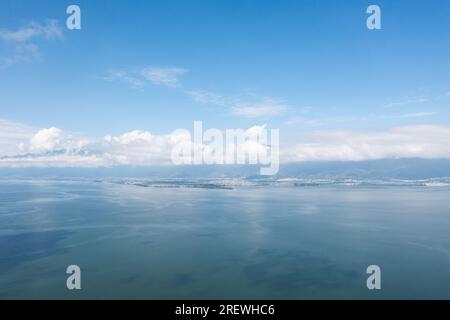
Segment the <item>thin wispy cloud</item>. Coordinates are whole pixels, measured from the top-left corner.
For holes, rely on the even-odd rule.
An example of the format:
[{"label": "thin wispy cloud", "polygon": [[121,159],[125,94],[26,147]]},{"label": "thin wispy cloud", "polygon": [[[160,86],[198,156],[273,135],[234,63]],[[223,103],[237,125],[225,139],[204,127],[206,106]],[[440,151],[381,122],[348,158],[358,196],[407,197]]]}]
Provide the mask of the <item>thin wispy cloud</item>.
[{"label": "thin wispy cloud", "polygon": [[31,126],[26,125],[18,122],[5,119],[0,119],[0,156],[5,155],[11,153],[17,152],[19,145],[25,141],[29,140],[33,135],[37,129]]},{"label": "thin wispy cloud", "polygon": [[387,115],[377,115],[371,114],[364,116],[353,116],[349,115],[325,117],[321,118],[308,118],[304,116],[296,116],[291,118],[284,123],[289,126],[306,127],[319,127],[327,125],[341,124],[350,123],[360,123],[371,120],[400,119],[408,119],[426,117],[430,117],[438,114],[438,112],[432,111],[426,112],[422,112],[408,113],[403,114],[386,116]]},{"label": "thin wispy cloud", "polygon": [[410,113],[399,115],[393,116],[391,117],[397,119],[408,118],[415,118],[432,116],[437,114],[437,112],[417,112],[415,113]]},{"label": "thin wispy cloud", "polygon": [[37,60],[40,56],[40,51],[39,42],[42,41],[57,40],[63,38],[63,30],[59,25],[58,20],[49,19],[44,23],[32,22],[16,30],[13,30],[4,28],[0,28],[0,42],[10,50],[9,55],[1,57],[0,67],[6,67],[19,62]]},{"label": "thin wispy cloud", "polygon": [[299,108],[299,110],[298,111],[303,114],[306,114],[312,112],[314,108],[311,106],[306,106]]},{"label": "thin wispy cloud", "polygon": [[[227,97],[217,93],[201,89],[195,90],[182,89],[181,76],[187,72],[187,69],[172,67],[168,68],[154,67],[143,67],[136,69],[114,70],[108,71],[108,74],[102,78],[107,81],[115,81],[125,83],[132,89],[143,89],[147,83],[169,87],[185,94],[198,103],[219,106],[225,110],[231,115],[247,118],[259,118],[277,116],[287,111],[289,106],[283,100],[271,97],[265,97],[258,99],[253,96],[249,97],[245,96],[237,98]],[[307,113],[311,111],[311,107],[307,106],[300,109],[300,112]]]},{"label": "thin wispy cloud", "polygon": [[137,72],[142,76],[142,77],[156,85],[162,85],[170,87],[176,87],[180,86],[180,77],[188,71],[185,69],[172,67],[168,68],[144,67]]},{"label": "thin wispy cloud", "polygon": [[196,90],[192,91],[187,91],[186,93],[191,96],[194,100],[195,101],[204,104],[221,105],[221,106],[226,104],[226,98],[221,95],[211,92],[204,90]]},{"label": "thin wispy cloud", "polygon": [[[282,99],[271,97],[264,97],[260,98],[253,95],[243,95],[238,98],[234,97],[228,97],[212,92],[204,90],[197,90],[193,91],[185,91],[190,96],[197,102],[203,104],[215,105],[226,111],[229,114],[236,117],[251,118],[266,118],[280,115],[286,112],[289,108],[287,104]],[[311,111],[310,107],[306,107],[302,110],[306,113]]]},{"label": "thin wispy cloud", "polygon": [[390,102],[386,104],[385,105],[386,108],[397,107],[406,106],[404,105],[418,104],[425,103],[430,101],[428,98],[424,97],[417,97],[415,98],[407,99],[399,101]]},{"label": "thin wispy cloud", "polygon": [[368,117],[344,116],[338,116],[318,118],[307,118],[303,116],[297,116],[291,118],[284,123],[287,125],[294,126],[307,127],[318,127],[333,124],[351,123],[367,121]]},{"label": "thin wispy cloud", "polygon": [[[230,115],[237,117],[250,118],[266,118],[280,115],[286,112],[290,107],[281,99],[268,96],[260,98],[254,94],[247,94],[236,97],[229,97],[213,92],[205,90],[194,90],[185,92],[197,102],[203,104],[215,105],[226,111]],[[301,109],[301,112],[306,113],[310,112],[312,108],[308,106]]]},{"label": "thin wispy cloud", "polygon": [[264,117],[277,116],[287,111],[288,107],[283,100],[278,99],[270,97],[266,97],[261,100],[255,103],[241,102],[236,102],[231,108],[231,114],[237,116],[249,118],[259,118]]},{"label": "thin wispy cloud", "polygon": [[37,38],[52,39],[62,38],[63,32],[59,25],[57,20],[49,19],[43,24],[36,22],[31,22],[27,25],[23,27],[16,30],[0,29],[0,39],[4,41],[17,42],[28,42],[32,40]]},{"label": "thin wispy cloud", "polygon": [[319,126],[324,124],[324,121],[319,119],[308,119],[304,117],[301,117],[297,116],[295,117],[291,117],[289,120],[285,121],[285,124],[291,126],[299,126],[312,127]]},{"label": "thin wispy cloud", "polygon": [[127,71],[119,70],[111,70],[107,72],[109,73],[102,79],[109,81],[117,81],[122,82],[128,84],[131,88],[136,89],[141,89],[143,88],[145,84],[144,80],[138,78],[134,76],[129,74]]},{"label": "thin wispy cloud", "polygon": [[[288,110],[287,104],[281,99],[270,97],[257,98],[253,95],[249,96],[245,95],[238,98],[232,97],[228,97],[212,92],[204,90],[185,91],[186,93],[194,99],[197,103],[208,104],[218,106],[228,111],[229,114],[236,116],[247,118],[258,118],[276,116],[281,114]],[[309,112],[313,109],[309,107],[304,107],[302,112]]]},{"label": "thin wispy cloud", "polygon": [[107,75],[102,78],[107,81],[116,81],[126,83],[131,89],[141,89],[148,83],[155,85],[160,85],[175,88],[181,87],[180,77],[188,71],[186,69],[178,68],[165,68],[145,67],[135,69],[109,70]]}]

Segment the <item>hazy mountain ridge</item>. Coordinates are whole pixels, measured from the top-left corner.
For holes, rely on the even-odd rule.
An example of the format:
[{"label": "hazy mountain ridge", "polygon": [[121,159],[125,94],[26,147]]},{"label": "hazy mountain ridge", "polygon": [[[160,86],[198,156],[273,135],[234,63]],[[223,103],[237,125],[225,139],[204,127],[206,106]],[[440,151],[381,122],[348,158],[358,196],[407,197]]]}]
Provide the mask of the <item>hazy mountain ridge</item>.
[{"label": "hazy mountain ridge", "polygon": [[290,178],[313,179],[401,179],[412,180],[450,177],[450,160],[399,159],[381,160],[350,162],[309,162],[281,164],[278,174],[274,176],[259,176],[259,166],[251,165],[231,165],[167,166],[135,167],[130,166],[102,168],[0,168],[0,177],[41,177],[118,177],[141,178],[159,178],[163,179],[180,178],[237,178],[270,180]]}]

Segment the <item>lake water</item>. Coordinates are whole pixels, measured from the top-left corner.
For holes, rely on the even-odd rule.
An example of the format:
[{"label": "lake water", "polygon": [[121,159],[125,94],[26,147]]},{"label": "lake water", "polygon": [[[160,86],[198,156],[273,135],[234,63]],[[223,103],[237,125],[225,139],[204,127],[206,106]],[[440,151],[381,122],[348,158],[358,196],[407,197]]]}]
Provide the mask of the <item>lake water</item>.
[{"label": "lake water", "polygon": [[[51,299],[282,299],[450,299],[450,187],[443,185],[430,186],[298,185],[239,185],[228,188],[212,188],[201,184],[187,187],[138,185],[99,180],[62,181],[42,180],[2,180],[0,184],[0,298]],[[82,291],[66,290],[66,267],[73,264],[80,266],[82,273]],[[373,264],[381,266],[382,290],[369,291],[366,286],[366,267]]]}]

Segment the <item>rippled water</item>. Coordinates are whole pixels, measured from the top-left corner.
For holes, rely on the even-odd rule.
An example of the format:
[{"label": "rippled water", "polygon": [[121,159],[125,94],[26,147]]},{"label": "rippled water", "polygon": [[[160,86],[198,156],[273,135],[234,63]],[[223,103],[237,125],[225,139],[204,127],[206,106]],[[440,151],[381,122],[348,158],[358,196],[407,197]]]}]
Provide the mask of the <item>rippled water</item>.
[{"label": "rippled water", "polygon": [[[185,299],[248,298],[293,299],[326,298],[350,299],[409,298],[450,298],[450,189],[446,184],[417,185],[311,184],[241,185],[216,188],[203,183],[190,184],[188,188],[177,188],[176,184],[151,186],[140,183],[120,183],[108,181],[45,181],[5,180],[0,182],[0,298],[100,298]],[[82,272],[82,291],[66,290],[66,267],[72,264],[80,265]],[[366,287],[366,266],[378,264],[382,271],[382,291],[369,291]]]}]

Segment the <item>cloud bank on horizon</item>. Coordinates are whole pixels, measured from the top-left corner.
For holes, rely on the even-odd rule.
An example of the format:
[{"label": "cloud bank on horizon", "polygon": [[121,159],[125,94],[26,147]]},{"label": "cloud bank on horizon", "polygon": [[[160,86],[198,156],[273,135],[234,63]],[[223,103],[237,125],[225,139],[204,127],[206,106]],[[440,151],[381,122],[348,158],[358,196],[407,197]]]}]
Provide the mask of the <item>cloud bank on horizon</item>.
[{"label": "cloud bank on horizon", "polygon": [[[67,132],[55,127],[38,129],[15,122],[0,119],[0,167],[96,167],[126,165],[136,166],[171,165],[171,149],[180,142],[191,142],[190,133],[177,130],[167,134],[157,135],[147,131],[133,130],[117,136],[107,135],[102,138],[88,138]],[[281,163],[314,161],[354,161],[407,158],[440,159],[450,159],[450,126],[432,125],[412,125],[389,128],[382,130],[330,130],[302,132],[283,140],[282,132],[280,158]],[[252,126],[247,132],[258,130],[265,126]]]}]

